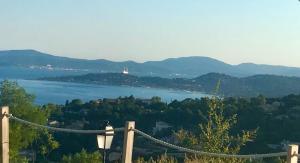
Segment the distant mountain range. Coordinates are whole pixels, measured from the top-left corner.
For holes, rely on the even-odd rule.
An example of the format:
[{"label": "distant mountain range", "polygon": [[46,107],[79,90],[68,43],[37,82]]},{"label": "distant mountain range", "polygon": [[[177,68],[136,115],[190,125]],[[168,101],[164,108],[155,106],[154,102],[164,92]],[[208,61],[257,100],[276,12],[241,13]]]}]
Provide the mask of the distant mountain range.
[{"label": "distant mountain range", "polygon": [[127,75],[120,73],[100,73],[98,74],[89,74],[77,76],[69,76],[50,78],[43,78],[42,80],[58,81],[67,82],[74,82],[91,84],[112,85],[123,85],[137,87],[149,87],[160,88],[175,89],[191,91],[197,91],[204,92],[210,94],[214,91],[216,87],[218,82],[220,81],[220,89],[218,92],[219,95],[229,96],[250,97],[256,96],[261,94],[268,97],[276,97],[283,96],[291,94],[300,94],[300,77],[288,77],[272,75],[256,75],[248,77],[238,78],[223,74],[215,73],[211,73],[194,78],[190,79],[182,78],[176,78],[168,79],[170,78],[152,77],[139,77],[131,75]]},{"label": "distant mountain range", "polygon": [[166,78],[192,78],[209,73],[221,73],[236,77],[244,77],[261,74],[291,76],[296,76],[300,77],[300,68],[282,66],[260,65],[249,63],[245,63],[237,65],[231,65],[218,60],[207,57],[190,57],[172,58],[160,61],[150,61],[142,63],[138,63],[133,61],[117,62],[102,59],[94,60],[78,59],[55,56],[32,50],[11,50],[7,51],[0,51],[0,78],[34,78],[49,77],[69,75],[80,75],[90,73],[114,73],[121,72],[125,66],[128,68],[130,74],[138,76],[154,76]]}]

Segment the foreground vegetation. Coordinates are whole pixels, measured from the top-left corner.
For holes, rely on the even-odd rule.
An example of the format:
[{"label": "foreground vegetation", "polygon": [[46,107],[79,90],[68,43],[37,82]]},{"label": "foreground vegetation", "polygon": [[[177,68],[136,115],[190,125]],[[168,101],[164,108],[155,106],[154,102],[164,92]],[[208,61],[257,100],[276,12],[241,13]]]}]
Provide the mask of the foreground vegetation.
[{"label": "foreground vegetation", "polygon": [[[266,98],[262,96],[250,98],[230,98],[220,99],[216,98],[186,99],[182,101],[173,101],[168,104],[161,101],[159,97],[154,97],[150,100],[138,99],[131,96],[115,99],[94,100],[85,103],[78,99],[70,101],[66,101],[65,105],[50,104],[42,106],[33,105],[34,96],[28,94],[15,83],[4,81],[0,87],[0,106],[8,105],[12,114],[17,117],[41,124],[46,124],[64,128],[85,129],[103,129],[107,120],[115,127],[122,127],[129,120],[136,121],[136,127],[141,130],[156,137],[175,144],[205,151],[212,152],[248,154],[255,153],[280,152],[284,150],[284,145],[290,142],[296,142],[300,140],[300,95],[291,95],[279,98]],[[26,162],[31,158],[28,151],[36,152],[38,162],[46,162],[50,161],[59,162],[89,162],[100,162],[102,157],[97,148],[96,136],[60,133],[33,129],[15,122],[11,121],[10,139],[11,145],[11,162]],[[177,151],[164,148],[154,144],[136,135],[135,140],[134,159],[138,162],[196,162],[200,160],[204,162],[246,162],[249,160],[228,160],[181,154]],[[122,134],[116,134],[110,153],[120,153],[122,146]],[[153,128],[158,121],[166,122],[170,127],[153,133]],[[269,162],[280,162],[278,157],[271,160],[263,160]],[[27,151],[27,154],[20,155],[19,152]]]}]

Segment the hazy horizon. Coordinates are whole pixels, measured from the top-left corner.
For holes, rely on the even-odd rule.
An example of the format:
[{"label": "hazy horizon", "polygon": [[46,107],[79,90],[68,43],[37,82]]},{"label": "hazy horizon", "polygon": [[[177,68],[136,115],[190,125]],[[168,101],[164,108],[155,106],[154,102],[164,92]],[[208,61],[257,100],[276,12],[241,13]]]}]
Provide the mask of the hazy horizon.
[{"label": "hazy horizon", "polygon": [[0,19],[1,23],[0,34],[0,50],[31,49],[60,56],[87,59],[106,59],[116,61],[123,61],[130,60],[138,62],[164,60],[162,59],[192,56],[201,56],[210,57],[231,64],[249,63],[300,67],[300,38],[300,20],[300,3],[296,0],[285,1],[279,0],[260,0],[246,1],[230,0],[225,2],[207,1],[203,0],[199,1],[168,1],[143,1],[133,0],[124,2],[118,1],[105,1],[101,0],[83,1],[64,0],[60,1],[43,1],[29,0],[23,2],[3,1],[0,7]]},{"label": "hazy horizon", "polygon": [[69,56],[65,56],[57,54],[53,54],[46,52],[41,51],[33,49],[13,49],[7,50],[9,49],[4,50],[0,49],[0,51],[18,51],[27,50],[31,50],[39,52],[46,54],[47,54],[58,57],[64,57],[76,59],[96,60],[100,60],[102,59],[111,61],[116,62],[123,62],[130,61],[138,63],[144,63],[150,61],[161,61],[169,59],[183,58],[194,57],[200,57],[209,58],[223,62],[227,64],[233,65],[248,64],[265,65],[278,66],[282,66],[294,68],[300,68],[300,65],[299,67],[295,66],[282,65],[270,64],[261,63],[247,62],[243,62],[235,64],[232,64],[224,61],[220,59],[207,56],[200,55],[194,56],[182,56],[176,57],[164,58],[156,60],[137,61],[135,60],[118,60],[120,61],[110,59],[100,58],[96,58],[92,59],[76,57]]}]

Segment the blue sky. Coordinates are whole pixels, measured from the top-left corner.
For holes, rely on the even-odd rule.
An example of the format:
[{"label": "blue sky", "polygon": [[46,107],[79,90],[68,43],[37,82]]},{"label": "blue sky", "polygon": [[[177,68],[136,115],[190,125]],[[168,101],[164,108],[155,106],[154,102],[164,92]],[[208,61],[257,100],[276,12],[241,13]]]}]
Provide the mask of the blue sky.
[{"label": "blue sky", "polygon": [[34,49],[58,55],[72,57],[94,59],[104,58],[118,61],[133,60],[140,62],[147,60],[159,60],[172,57],[195,56],[206,56],[216,58],[232,64],[248,62],[294,66],[300,67],[300,2],[296,0],[229,0],[225,1],[215,0],[98,0],[0,0],[0,50],[15,49]]}]

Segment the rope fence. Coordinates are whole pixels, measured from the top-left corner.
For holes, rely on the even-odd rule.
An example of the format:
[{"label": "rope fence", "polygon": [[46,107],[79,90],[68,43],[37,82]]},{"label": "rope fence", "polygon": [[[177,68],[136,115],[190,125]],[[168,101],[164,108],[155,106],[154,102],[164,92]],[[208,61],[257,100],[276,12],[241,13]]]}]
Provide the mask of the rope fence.
[{"label": "rope fence", "polygon": [[145,138],[163,146],[173,149],[183,152],[200,155],[215,157],[230,158],[250,159],[260,159],[265,158],[278,157],[287,156],[287,152],[272,153],[264,154],[258,154],[244,155],[228,154],[224,154],[212,153],[201,151],[196,150],[178,146],[155,138],[137,129],[133,129],[134,132],[140,135]]},{"label": "rope fence", "polygon": [[61,132],[69,133],[84,134],[103,134],[110,131],[119,132],[124,131],[124,128],[116,128],[112,130],[83,130],[71,129],[59,128],[48,126],[38,124],[21,119],[16,117],[11,114],[6,114],[6,116],[13,120],[14,120],[23,124],[31,126],[36,128],[40,128],[47,129],[52,131]]},{"label": "rope fence", "polygon": [[[264,154],[252,154],[248,155],[228,154],[213,153],[201,151],[193,149],[191,149],[179,146],[160,140],[149,135],[137,129],[130,129],[133,131],[144,138],[149,140],[155,143],[171,149],[174,149],[182,152],[199,155],[214,157],[227,158],[252,159],[261,159],[265,158],[278,157],[287,156],[287,152],[270,153]],[[112,130],[79,130],[73,129],[59,128],[48,126],[38,124],[21,119],[16,117],[11,114],[5,114],[8,118],[16,121],[23,124],[31,126],[35,128],[40,128],[47,129],[52,131],[69,133],[84,134],[104,134],[109,131],[120,132],[124,131],[124,128],[116,128]]]}]

